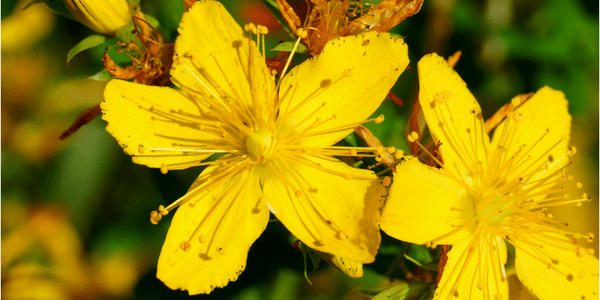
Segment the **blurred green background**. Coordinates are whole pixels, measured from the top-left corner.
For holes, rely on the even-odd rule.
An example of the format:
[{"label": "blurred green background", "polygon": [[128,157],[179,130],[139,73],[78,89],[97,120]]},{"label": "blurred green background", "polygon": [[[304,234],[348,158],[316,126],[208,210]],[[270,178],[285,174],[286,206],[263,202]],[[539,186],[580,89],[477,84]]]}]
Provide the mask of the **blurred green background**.
[{"label": "blurred green background", "polygon": [[[170,221],[154,226],[149,221],[149,212],[182,196],[201,170],[197,168],[163,174],[159,171],[134,164],[105,130],[105,124],[99,117],[64,141],[57,139],[81,111],[100,102],[105,82],[86,79],[102,69],[103,46],[81,53],[66,66],[66,52],[93,32],[78,23],[52,14],[43,3],[21,10],[28,1],[6,1],[2,0],[1,134],[2,297],[6,299],[166,299],[187,298],[187,292],[171,291],[155,278],[156,262]],[[598,1],[546,0],[519,1],[425,0],[422,10],[391,31],[405,37],[411,62],[393,90],[404,102],[403,107],[386,100],[377,114],[384,113],[387,121],[370,129],[386,144],[407,150],[404,134],[406,122],[418,90],[416,63],[424,54],[435,52],[446,57],[459,50],[463,53],[456,69],[479,101],[486,119],[515,95],[535,91],[545,85],[565,92],[573,118],[572,143],[579,150],[569,171],[584,187],[593,200],[582,207],[569,207],[554,213],[557,219],[568,221],[571,230],[598,235],[598,172],[599,52]],[[199,299],[362,299],[367,297],[350,289],[373,288],[390,282],[384,273],[401,243],[385,236],[382,250],[375,264],[365,266],[365,277],[351,280],[333,267],[324,265],[308,274],[313,286],[304,279],[302,254],[292,248],[294,240],[280,223],[272,222],[250,250],[247,267],[237,281],[208,295],[194,296]],[[241,24],[252,22],[270,27],[268,45],[274,46],[287,35],[259,0],[228,0],[223,2]],[[182,7],[174,1],[141,0],[142,10],[158,19],[166,37],[173,41]],[[307,6],[304,1],[289,2],[299,8]],[[513,295],[522,292],[515,283]],[[592,246],[598,254],[598,242]]]}]

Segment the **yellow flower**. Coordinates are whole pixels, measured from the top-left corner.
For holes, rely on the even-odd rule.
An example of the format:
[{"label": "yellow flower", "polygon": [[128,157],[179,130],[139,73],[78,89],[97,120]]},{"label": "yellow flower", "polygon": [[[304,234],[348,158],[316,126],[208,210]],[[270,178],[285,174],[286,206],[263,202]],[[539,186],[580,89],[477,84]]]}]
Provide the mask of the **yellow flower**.
[{"label": "yellow flower", "polygon": [[[248,24],[245,33],[218,1],[199,1],[183,16],[175,46],[172,80],[180,89],[147,86],[113,79],[107,86],[102,107],[108,130],[136,163],[166,171],[204,165],[208,165],[185,195],[169,206],[151,214],[154,223],[178,206],[159,259],[157,276],[169,287],[188,290],[190,294],[207,293],[236,279],[245,267],[248,250],[268,224],[269,209],[294,235],[311,248],[363,263],[372,262],[380,243],[378,224],[384,190],[376,176],[370,171],[350,167],[332,156],[374,156],[384,149],[331,146],[349,134],[356,126],[369,121],[382,122],[384,117],[364,121],[377,108],[408,63],[407,47],[402,40],[386,34],[371,33],[331,41],[322,54],[303,63],[282,78],[277,85],[259,49],[264,43],[265,27]],[[201,162],[213,154],[222,154],[215,162]],[[258,43],[251,39],[256,34]]]},{"label": "yellow flower", "polygon": [[99,33],[109,35],[114,35],[118,29],[128,24],[131,20],[131,10],[127,1],[128,0],[63,0],[63,1],[70,12],[75,16],[77,20],[91,29]]},{"label": "yellow flower", "polygon": [[[443,168],[430,167],[409,156],[397,168],[390,194],[382,215],[381,228],[391,236],[408,242],[433,246],[440,244],[453,245],[434,299],[508,299],[508,286],[504,269],[507,258],[507,241],[514,246],[516,254],[516,271],[523,284],[541,299],[598,299],[598,259],[593,256],[593,250],[580,247],[576,242],[582,237],[591,240],[593,235],[586,236],[566,232],[564,223],[555,220],[546,208],[577,204],[588,201],[588,196],[577,191],[582,185],[571,182],[572,177],[566,177],[564,171],[575,148],[568,148],[571,120],[563,93],[547,87],[541,89],[525,103],[512,112],[496,129],[491,142],[484,128],[483,119],[479,105],[462,80],[447,64],[443,58],[434,54],[424,57],[418,64],[420,87],[419,100],[434,140],[441,143],[440,150],[443,160],[438,162]],[[418,138],[413,132],[408,141]]]}]

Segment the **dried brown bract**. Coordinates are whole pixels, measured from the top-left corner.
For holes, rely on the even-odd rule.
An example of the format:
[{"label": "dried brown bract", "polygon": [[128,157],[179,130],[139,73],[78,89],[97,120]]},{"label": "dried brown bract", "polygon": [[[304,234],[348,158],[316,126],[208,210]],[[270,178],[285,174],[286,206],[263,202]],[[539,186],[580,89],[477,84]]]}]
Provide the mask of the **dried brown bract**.
[{"label": "dried brown bract", "polygon": [[133,61],[131,66],[123,68],[117,66],[107,53],[104,53],[103,62],[107,71],[114,77],[120,79],[134,79],[134,82],[149,85],[163,86],[170,83],[169,72],[172,64],[173,48],[173,44],[169,43],[165,43],[163,37],[146,21],[144,15],[138,10],[133,18],[134,32],[137,38],[132,39],[129,43],[121,42],[117,43],[121,47],[116,51],[119,53],[125,53],[130,56]]}]

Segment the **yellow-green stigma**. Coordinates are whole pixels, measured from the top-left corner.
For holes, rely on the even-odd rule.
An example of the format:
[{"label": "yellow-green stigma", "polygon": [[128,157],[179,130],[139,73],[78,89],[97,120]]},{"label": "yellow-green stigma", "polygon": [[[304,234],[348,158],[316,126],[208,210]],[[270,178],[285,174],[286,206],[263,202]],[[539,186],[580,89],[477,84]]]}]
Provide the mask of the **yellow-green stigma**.
[{"label": "yellow-green stigma", "polygon": [[273,152],[276,141],[271,131],[263,129],[260,129],[253,132],[247,137],[246,142],[246,147],[248,151],[258,162],[262,163],[268,159],[268,158]]},{"label": "yellow-green stigma", "polygon": [[[486,205],[482,207],[476,207],[476,212],[479,218],[485,221],[490,225],[494,225],[498,224],[514,212],[514,207],[512,207],[515,202],[515,198],[513,197],[502,195],[497,195]],[[474,202],[478,204],[478,201]]]}]

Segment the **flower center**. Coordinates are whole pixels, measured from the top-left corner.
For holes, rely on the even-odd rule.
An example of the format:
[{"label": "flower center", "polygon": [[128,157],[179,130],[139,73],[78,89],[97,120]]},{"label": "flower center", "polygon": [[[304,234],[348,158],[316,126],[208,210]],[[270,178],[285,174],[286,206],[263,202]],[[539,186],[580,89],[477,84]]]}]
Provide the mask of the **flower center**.
[{"label": "flower center", "polygon": [[477,216],[481,219],[486,221],[490,225],[495,225],[500,223],[507,217],[513,213],[515,209],[512,207],[515,202],[516,201],[514,197],[508,197],[504,195],[495,196],[495,197],[487,203],[476,208]]},{"label": "flower center", "polygon": [[276,141],[271,131],[263,129],[258,130],[253,132],[247,137],[246,142],[246,146],[249,153],[259,162],[264,162],[273,152]]}]

